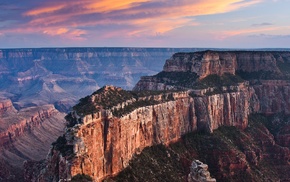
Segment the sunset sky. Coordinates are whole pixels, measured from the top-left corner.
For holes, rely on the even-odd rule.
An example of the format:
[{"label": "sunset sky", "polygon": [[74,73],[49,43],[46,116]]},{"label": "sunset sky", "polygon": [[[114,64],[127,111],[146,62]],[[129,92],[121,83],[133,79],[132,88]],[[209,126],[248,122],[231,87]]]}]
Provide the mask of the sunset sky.
[{"label": "sunset sky", "polygon": [[12,0],[0,0],[0,48],[9,48],[44,47],[201,47],[224,48],[290,48],[290,0]]}]

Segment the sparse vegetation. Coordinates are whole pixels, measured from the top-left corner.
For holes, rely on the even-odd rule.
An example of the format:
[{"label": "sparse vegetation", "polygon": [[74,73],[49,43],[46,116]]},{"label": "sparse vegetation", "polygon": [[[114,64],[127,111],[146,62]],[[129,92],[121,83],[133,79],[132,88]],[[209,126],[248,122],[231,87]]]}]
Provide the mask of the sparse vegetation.
[{"label": "sparse vegetation", "polygon": [[52,143],[52,144],[56,150],[59,150],[61,152],[62,156],[71,156],[69,155],[73,154],[73,145],[67,145],[67,141],[64,135],[62,136],[60,136],[57,140],[56,142]]},{"label": "sparse vegetation", "polygon": [[240,76],[227,73],[220,76],[215,74],[209,75],[206,77],[202,79],[194,85],[194,88],[202,88],[215,87],[219,88],[223,86],[234,86],[239,85],[237,84],[245,81],[240,77]]},{"label": "sparse vegetation", "polygon": [[141,107],[143,107],[151,105],[157,104],[160,102],[153,100],[141,100],[139,101],[133,102],[133,103],[126,106],[122,108],[118,109],[114,109],[112,113],[113,113],[114,116],[119,117],[120,117],[128,113],[129,113],[135,109]]},{"label": "sparse vegetation", "polygon": [[76,119],[77,118],[73,118],[72,113],[68,113],[65,117],[66,122],[67,120],[66,126],[68,127],[72,127],[78,123]]},{"label": "sparse vegetation", "polygon": [[278,113],[268,116],[261,114],[251,114],[249,117],[249,121],[250,125],[253,125],[262,124],[275,136],[282,131],[284,127],[290,123],[290,116],[283,113]]},{"label": "sparse vegetation", "polygon": [[277,61],[277,65],[281,72],[287,75],[289,77],[287,77],[289,80],[290,72],[290,63],[288,62],[283,62]]},{"label": "sparse vegetation", "polygon": [[242,79],[247,80],[268,80],[283,79],[288,79],[290,78],[285,76],[285,75],[277,73],[277,72],[268,71],[264,71],[262,70],[250,72],[244,71],[243,71],[240,70],[235,73],[240,76]]},{"label": "sparse vegetation", "polygon": [[164,83],[168,85],[172,85],[181,87],[188,88],[192,87],[197,81],[199,77],[196,73],[188,71],[186,72],[165,72],[163,71],[159,73],[156,75],[152,77],[155,78],[159,81],[158,82]]},{"label": "sparse vegetation", "polygon": [[93,180],[91,176],[84,174],[78,174],[74,176],[73,176],[71,180],[71,182],[92,182]]},{"label": "sparse vegetation", "polygon": [[[278,164],[281,160],[273,160],[267,157],[272,152],[271,148],[265,148],[264,142],[270,140],[264,137],[257,139],[257,136],[261,136],[266,130],[263,124],[264,116],[258,115],[253,115],[250,119],[250,127],[245,130],[241,130],[232,126],[223,126],[216,130],[212,134],[204,133],[190,133],[183,136],[181,140],[168,146],[158,145],[145,148],[140,155],[135,155],[130,162],[129,166],[115,177],[104,180],[107,182],[120,181],[124,182],[135,181],[171,181],[186,181],[189,170],[189,166],[194,159],[198,159],[207,164],[208,164],[211,175],[219,181],[255,181],[259,182],[273,180],[279,180],[283,175],[279,168],[273,167]],[[265,157],[259,159],[257,165],[251,162],[252,158],[248,158],[246,154],[251,151],[258,157],[264,153]]]},{"label": "sparse vegetation", "polygon": [[92,113],[98,112],[99,110],[93,102],[91,96],[87,96],[85,97],[80,99],[78,104],[73,107],[74,110],[77,111],[78,114],[83,115],[89,114]]},{"label": "sparse vegetation", "polygon": [[[173,95],[173,91],[137,91],[125,91],[120,88],[110,87],[103,87],[91,95],[81,99],[79,103],[72,108],[80,115],[84,115],[96,112],[98,112],[100,108],[106,109],[112,109],[112,110],[113,116],[120,117],[132,111],[137,108],[141,107],[148,106],[164,102],[174,100]],[[72,127],[79,122],[69,114],[65,117],[68,122],[68,127]],[[130,100],[133,102],[128,102],[125,106],[118,108],[113,109],[111,108]],[[153,96],[161,95],[161,99],[155,100]]]},{"label": "sparse vegetation", "polygon": [[119,104],[128,100],[133,99],[133,95],[129,92],[120,88],[118,88],[107,86],[106,88],[106,86],[102,88],[91,94],[95,96],[95,98],[93,102],[96,105],[102,106],[104,109],[108,109]]}]

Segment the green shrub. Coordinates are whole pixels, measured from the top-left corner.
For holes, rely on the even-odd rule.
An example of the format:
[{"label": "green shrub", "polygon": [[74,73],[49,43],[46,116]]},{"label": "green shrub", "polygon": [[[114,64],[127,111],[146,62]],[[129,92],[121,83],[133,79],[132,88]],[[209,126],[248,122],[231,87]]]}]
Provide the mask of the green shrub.
[{"label": "green shrub", "polygon": [[93,181],[92,177],[88,176],[90,175],[82,174],[79,174],[75,175],[73,178],[72,176],[71,182],[92,182]]},{"label": "green shrub", "polygon": [[220,76],[216,74],[209,75],[201,80],[195,84],[195,88],[202,88],[215,87],[230,86],[234,86],[239,85],[237,84],[245,81],[240,77],[240,76],[227,73]]},{"label": "green shrub", "polygon": [[157,82],[164,83],[168,85],[172,85],[177,86],[188,88],[192,87],[197,81],[199,77],[195,72],[188,71],[186,72],[165,72],[163,71],[152,77],[158,80],[157,81]]},{"label": "green shrub", "polygon": [[64,135],[59,137],[58,137],[57,141],[52,143],[52,145],[55,147],[53,148],[61,152],[62,156],[68,156],[72,154],[73,154],[73,145],[67,145],[67,141]]}]

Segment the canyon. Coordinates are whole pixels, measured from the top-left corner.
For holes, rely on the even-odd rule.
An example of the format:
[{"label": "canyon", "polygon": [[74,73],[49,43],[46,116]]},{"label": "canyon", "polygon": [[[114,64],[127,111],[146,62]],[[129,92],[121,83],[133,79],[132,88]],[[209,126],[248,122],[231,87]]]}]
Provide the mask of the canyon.
[{"label": "canyon", "polygon": [[70,111],[72,106],[76,104],[79,98],[83,97],[93,92],[105,84],[112,84],[120,86],[126,89],[131,89],[138,80],[141,75],[149,75],[154,74],[161,70],[163,64],[166,58],[176,52],[185,51],[185,52],[199,50],[194,48],[94,48],[20,48],[18,49],[0,49],[0,56],[0,154],[0,181],[23,181],[23,162],[26,160],[38,161],[46,158],[47,152],[58,136],[64,133],[65,126],[64,113]]},{"label": "canyon", "polygon": [[47,152],[50,147],[52,142],[56,140],[57,136],[63,134],[65,125],[64,114],[55,109],[53,105],[44,105],[42,106],[25,108],[18,111],[13,106],[11,100],[5,100],[0,103],[1,107],[0,132],[0,181],[23,181],[23,162],[27,160],[36,160],[34,161],[42,160],[47,154]]},{"label": "canyon", "polygon": [[0,96],[11,99],[16,109],[47,104],[53,104],[59,111],[64,112],[69,111],[70,107],[76,104],[79,98],[83,97],[90,94],[99,88],[105,85],[113,85],[121,87],[124,89],[132,89],[141,76],[152,75],[160,71],[166,59],[176,52],[186,52],[200,50],[195,48],[40,48],[30,49],[0,49]]},{"label": "canyon", "polygon": [[[192,161],[198,159],[207,163],[210,172],[217,181],[240,181],[244,178],[248,181],[288,181],[290,177],[287,172],[290,168],[289,130],[290,86],[290,51],[203,51],[192,53],[177,53],[167,60],[161,72],[155,75],[142,77],[131,92],[114,86],[105,86],[86,97],[82,98],[69,114],[65,117],[67,122],[66,132],[55,141],[45,161],[25,163],[25,181],[48,181],[71,180],[80,175],[88,176],[95,181],[107,180],[112,181],[131,181],[157,181],[161,179],[168,181],[177,181],[186,180],[189,174]],[[154,170],[148,166],[156,165]],[[173,171],[175,176],[169,174]]]}]

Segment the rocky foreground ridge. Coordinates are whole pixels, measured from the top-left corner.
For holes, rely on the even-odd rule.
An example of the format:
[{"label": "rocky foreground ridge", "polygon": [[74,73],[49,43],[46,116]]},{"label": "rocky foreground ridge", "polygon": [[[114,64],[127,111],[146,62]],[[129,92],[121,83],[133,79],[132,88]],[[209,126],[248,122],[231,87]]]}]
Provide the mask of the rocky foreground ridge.
[{"label": "rocky foreground ridge", "polygon": [[[288,130],[280,131],[283,122],[283,128],[289,128],[289,122],[284,120],[289,113],[290,103],[289,97],[290,93],[289,80],[290,52],[250,52],[244,51],[230,52],[205,51],[194,53],[178,53],[166,62],[162,72],[154,76],[142,78],[132,91],[127,91],[111,86],[107,86],[80,100],[71,113],[66,116],[67,124],[66,134],[59,138],[55,143],[49,154],[45,165],[28,163],[26,167],[26,181],[33,181],[40,180],[49,181],[69,180],[79,174],[88,175],[95,181],[100,181],[108,177],[117,175],[121,171],[131,166],[130,161],[148,147],[162,144],[167,146],[179,141],[182,137],[194,132],[214,133],[223,127],[230,127],[234,126],[239,129],[234,131],[240,134],[240,138],[233,138],[229,133],[217,135],[225,139],[230,136],[229,140],[218,141],[223,145],[235,147],[225,153],[222,149],[214,150],[218,153],[208,155],[218,157],[206,162],[216,166],[215,160],[220,160],[218,172],[214,172],[216,179],[225,179],[225,175],[237,177],[239,170],[249,173],[248,178],[254,180],[253,171],[258,170],[255,174],[266,175],[263,179],[269,179],[268,174],[262,174],[261,169],[257,167],[262,160],[276,159],[288,170],[290,154],[287,142],[290,136]],[[271,132],[265,127],[252,120],[250,125],[257,129],[256,133],[249,129],[250,116],[258,113],[267,116],[279,113],[286,116],[282,119],[273,119],[266,124],[276,126],[277,130]],[[43,166],[42,170],[37,173],[30,171],[37,165]],[[252,142],[251,146],[245,146],[243,142]],[[230,168],[230,173],[222,172],[225,168]],[[275,138],[283,139],[277,145]],[[230,157],[226,158],[218,158],[221,154]],[[275,178],[281,179],[278,173]],[[170,157],[170,151],[166,151]]]}]

